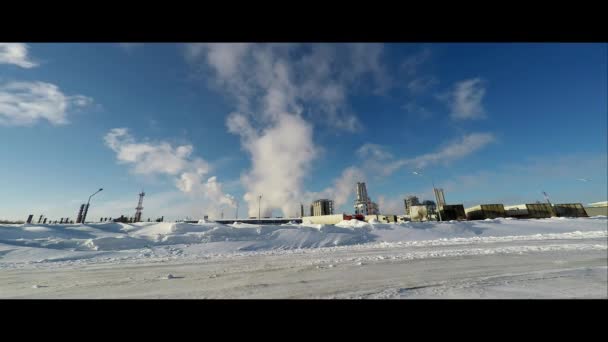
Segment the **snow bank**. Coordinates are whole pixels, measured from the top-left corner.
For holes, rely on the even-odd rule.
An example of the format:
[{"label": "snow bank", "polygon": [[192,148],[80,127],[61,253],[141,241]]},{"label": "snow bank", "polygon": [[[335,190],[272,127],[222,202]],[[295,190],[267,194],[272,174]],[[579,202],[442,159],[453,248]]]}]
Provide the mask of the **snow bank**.
[{"label": "snow bank", "polygon": [[[334,225],[338,227],[351,228],[370,228],[370,223],[372,222],[368,223],[363,221],[355,220],[342,220],[342,221]],[[379,222],[374,219],[372,220],[376,222],[376,223]]]},{"label": "snow bank", "polygon": [[356,220],[342,221],[335,225],[305,224],[262,225],[235,223],[226,225],[202,220],[198,223],[146,222],[130,224],[116,223],[105,223],[81,225],[40,225],[36,224],[0,225],[0,269],[10,264],[46,261],[95,259],[102,256],[108,258],[136,258],[180,255],[183,250],[196,250],[203,254],[211,251],[219,253],[230,253],[238,251],[255,251],[346,246],[371,243],[397,243],[421,241],[444,241],[458,239],[490,238],[527,236],[539,234],[547,235],[569,233],[574,237],[591,232],[599,232],[605,235],[608,228],[608,220],[605,216],[589,218],[557,218],[533,220],[524,220],[504,218],[478,221],[380,223],[376,221],[365,222]]}]

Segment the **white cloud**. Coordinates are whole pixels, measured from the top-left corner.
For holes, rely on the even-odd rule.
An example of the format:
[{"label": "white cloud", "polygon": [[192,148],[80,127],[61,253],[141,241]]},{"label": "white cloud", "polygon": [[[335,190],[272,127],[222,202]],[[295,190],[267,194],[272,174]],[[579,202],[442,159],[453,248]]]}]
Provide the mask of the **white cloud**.
[{"label": "white cloud", "polygon": [[462,137],[459,141],[455,141],[448,144],[437,152],[425,154],[414,158],[404,160],[405,164],[409,164],[421,169],[429,165],[441,163],[449,163],[459,159],[461,159],[479,150],[495,140],[495,137],[490,133],[473,133]]},{"label": "white cloud", "polygon": [[79,108],[86,107],[94,101],[89,97],[78,95],[69,96],[64,94],[56,85],[39,81],[37,82],[10,82],[0,85],[0,125],[15,126],[29,126],[34,124],[41,120],[46,120],[54,125],[60,125],[69,123],[67,116],[70,111]]},{"label": "white cloud", "polygon": [[431,56],[431,52],[429,48],[425,48],[417,53],[409,56],[404,59],[400,65],[400,69],[408,76],[412,76],[418,73],[420,67],[429,60]]},{"label": "white cloud", "polygon": [[446,165],[455,161],[466,157],[495,141],[494,135],[490,133],[475,133],[463,136],[460,140],[450,142],[436,152],[423,154],[412,158],[406,158],[392,161],[387,158],[391,155],[386,153],[381,146],[372,144],[367,144],[358,150],[365,152],[358,155],[366,160],[366,167],[375,173],[387,176],[393,173],[400,168],[405,167],[413,169],[423,169],[432,165],[442,164]]},{"label": "white cloud", "polygon": [[482,103],[486,90],[483,81],[479,78],[472,78],[456,83],[450,93],[440,96],[440,99],[446,101],[451,111],[451,117],[456,120],[475,119],[485,118],[485,111]]},{"label": "white cloud", "polygon": [[358,149],[356,153],[360,158],[364,159],[371,158],[380,161],[393,158],[392,154],[390,152],[386,151],[384,147],[378,144],[366,143]]},{"label": "white cloud", "polygon": [[191,157],[193,150],[192,145],[173,146],[166,142],[136,142],[126,128],[114,128],[103,137],[107,146],[116,152],[116,157],[120,163],[131,165],[133,173],[148,175],[158,174],[176,177],[174,181],[176,187],[184,193],[201,194],[217,206],[225,205],[234,206],[234,198],[222,191],[222,184],[218,182],[215,176],[205,179],[210,170],[210,165],[203,158]]},{"label": "white cloud", "polygon": [[434,76],[421,76],[410,80],[407,84],[407,89],[413,94],[420,94],[426,91],[439,83],[438,79]]},{"label": "white cloud", "polygon": [[192,145],[184,145],[173,148],[168,142],[149,143],[151,142],[137,143],[126,128],[116,128],[108,132],[104,138],[106,145],[117,153],[117,158],[120,163],[127,163],[133,165],[133,172],[139,174],[164,174],[175,175],[187,169],[191,169],[200,174],[206,174],[209,168],[207,163],[203,160],[199,158],[189,159],[193,149]]},{"label": "white cloud", "polygon": [[427,119],[431,117],[433,115],[431,111],[425,107],[417,104],[417,103],[413,101],[410,101],[401,107],[404,109],[409,113],[414,115],[418,119]]},{"label": "white cloud", "polygon": [[38,64],[30,60],[28,56],[28,48],[27,44],[21,43],[0,43],[0,64],[11,64],[16,65],[23,68],[32,68],[38,66]]}]

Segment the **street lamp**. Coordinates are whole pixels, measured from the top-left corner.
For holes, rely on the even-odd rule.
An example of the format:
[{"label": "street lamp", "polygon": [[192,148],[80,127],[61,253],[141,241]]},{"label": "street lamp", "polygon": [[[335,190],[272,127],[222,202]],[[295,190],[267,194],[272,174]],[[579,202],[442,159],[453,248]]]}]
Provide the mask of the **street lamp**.
[{"label": "street lamp", "polygon": [[262,196],[263,195],[259,195],[258,198],[258,221],[260,221],[261,213],[260,215],[261,211],[260,208],[260,204]]},{"label": "street lamp", "polygon": [[[429,177],[432,183],[434,196],[436,200],[436,205],[438,209],[437,212],[439,217],[439,221],[442,221],[441,213],[441,209],[440,205],[439,200],[437,197],[437,194],[435,190],[435,188],[434,181],[432,177],[433,176]],[[426,175],[419,171],[413,171],[412,173],[415,175],[425,176],[426,178]]]},{"label": "street lamp", "polygon": [[82,223],[84,224],[86,219],[86,214],[87,216],[90,200],[94,195],[102,191],[103,189],[104,188],[100,188],[99,190],[94,193],[90,196],[89,197],[85,208],[85,212],[82,219]]}]

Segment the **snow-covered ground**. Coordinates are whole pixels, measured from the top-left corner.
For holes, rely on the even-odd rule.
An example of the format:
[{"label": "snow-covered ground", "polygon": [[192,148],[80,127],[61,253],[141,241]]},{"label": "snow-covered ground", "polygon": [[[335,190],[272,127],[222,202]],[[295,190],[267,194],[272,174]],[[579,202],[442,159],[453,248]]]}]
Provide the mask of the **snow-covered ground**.
[{"label": "snow-covered ground", "polygon": [[0,225],[0,298],[415,298],[568,298],[577,297],[608,298],[607,261],[608,220],[604,217],[587,218],[557,218],[534,220],[500,219],[480,221],[383,224],[346,221],[336,225],[265,225],[201,223],[107,223],[80,225]]}]

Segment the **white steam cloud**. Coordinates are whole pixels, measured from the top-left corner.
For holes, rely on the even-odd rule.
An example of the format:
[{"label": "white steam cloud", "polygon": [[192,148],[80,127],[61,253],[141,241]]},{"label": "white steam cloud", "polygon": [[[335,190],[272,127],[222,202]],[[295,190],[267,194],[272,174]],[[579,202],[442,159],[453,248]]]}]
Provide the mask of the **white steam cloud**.
[{"label": "white steam cloud", "polygon": [[308,193],[303,190],[303,181],[320,151],[313,142],[313,126],[307,119],[321,122],[332,127],[352,132],[358,130],[361,126],[357,117],[349,110],[347,102],[347,90],[356,88],[364,76],[369,76],[377,92],[382,92],[391,85],[380,60],[384,46],[377,44],[302,45],[298,44],[194,44],[186,46],[186,58],[195,66],[206,68],[215,76],[213,84],[236,101],[236,111],[228,116],[226,123],[229,131],[240,136],[242,147],[251,156],[252,168],[240,178],[246,190],[244,198],[248,205],[250,216],[258,216],[258,196],[262,195],[260,206],[266,216],[276,209],[280,209],[285,217],[293,214]]}]

